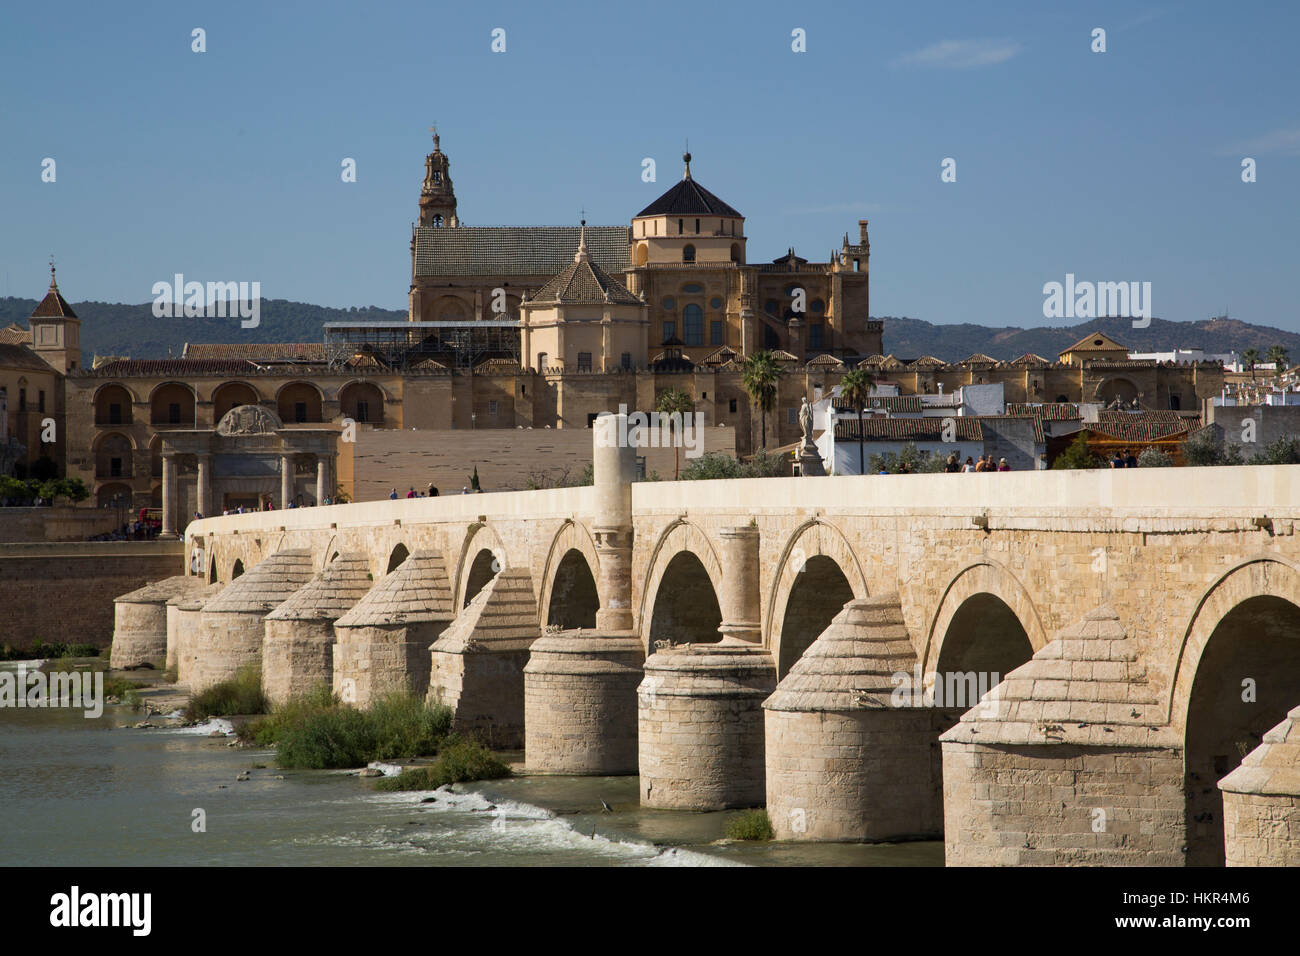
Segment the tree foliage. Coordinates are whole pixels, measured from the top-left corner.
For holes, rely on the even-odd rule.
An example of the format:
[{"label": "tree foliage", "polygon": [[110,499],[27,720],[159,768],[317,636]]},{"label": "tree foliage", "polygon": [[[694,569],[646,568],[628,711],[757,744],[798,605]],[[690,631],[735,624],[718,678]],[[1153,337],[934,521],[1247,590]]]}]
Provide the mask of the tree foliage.
[{"label": "tree foliage", "polygon": [[1107,467],[1107,462],[1089,449],[1085,434],[1080,434],[1070,446],[1056,458],[1052,465],[1053,470],[1070,470],[1103,468]]},{"label": "tree foliage", "polygon": [[742,382],[753,403],[759,407],[761,414],[761,446],[766,449],[766,415],[774,408],[782,369],[770,351],[764,350],[742,360]]}]

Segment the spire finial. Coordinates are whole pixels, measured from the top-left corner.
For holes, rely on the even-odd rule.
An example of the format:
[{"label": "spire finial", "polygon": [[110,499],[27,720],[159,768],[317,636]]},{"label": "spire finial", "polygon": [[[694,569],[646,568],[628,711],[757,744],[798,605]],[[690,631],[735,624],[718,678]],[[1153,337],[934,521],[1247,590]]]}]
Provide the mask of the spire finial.
[{"label": "spire finial", "polygon": [[49,261],[51,278],[50,290],[54,291],[57,290],[56,277],[55,279],[56,268],[54,255],[51,253]]},{"label": "spire finial", "polygon": [[685,180],[691,179],[690,163],[692,158],[689,148],[689,139],[686,139],[686,147],[683,156],[685,167],[683,178]]},{"label": "spire finial", "polygon": [[589,258],[585,234],[585,208],[581,213],[583,217],[580,221],[580,240],[578,248],[574,258],[575,263],[586,261]]},{"label": "spire finial", "polygon": [[429,128],[432,135],[434,146],[434,151],[436,152],[440,151],[440,138],[436,126],[436,119],[433,124]]}]

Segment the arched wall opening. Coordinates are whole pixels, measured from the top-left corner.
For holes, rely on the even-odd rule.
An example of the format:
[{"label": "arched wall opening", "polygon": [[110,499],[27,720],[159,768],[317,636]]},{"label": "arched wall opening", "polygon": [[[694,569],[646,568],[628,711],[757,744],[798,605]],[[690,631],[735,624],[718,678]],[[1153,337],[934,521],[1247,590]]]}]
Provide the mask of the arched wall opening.
[{"label": "arched wall opening", "polygon": [[1289,710],[1300,703],[1300,607],[1278,596],[1262,595],[1245,599],[1226,613],[1212,631],[1197,664],[1187,707],[1184,764],[1185,783],[1186,863],[1190,866],[1223,866],[1224,860],[1223,799],[1216,783],[1239,765],[1246,754],[1258,746],[1264,733],[1281,721]]},{"label": "arched wall opening", "polygon": [[220,385],[213,393],[213,423],[219,423],[224,416],[235,407],[258,404],[258,397],[256,391],[250,386],[241,382],[231,382]]},{"label": "arched wall opening", "polygon": [[490,549],[482,549],[477,553],[468,573],[464,601],[462,606],[467,607],[473,599],[496,575],[499,571],[501,566],[499,561]]},{"label": "arched wall opening", "polygon": [[360,423],[380,424],[384,423],[384,394],[377,386],[369,382],[353,382],[342,389],[339,396],[340,406],[342,414]]},{"label": "arched wall opening", "polygon": [[114,384],[103,386],[95,396],[95,425],[131,425],[133,420],[133,411],[132,396],[124,387]]},{"label": "arched wall opening", "polygon": [[585,556],[575,548],[571,548],[564,555],[556,571],[551,592],[547,623],[564,629],[583,628],[594,628],[596,624],[596,614],[599,609],[599,598],[595,580]]},{"label": "arched wall opening", "polygon": [[151,395],[151,424],[167,426],[195,426],[195,398],[193,390],[188,386],[177,383],[166,383],[157,387]]},{"label": "arched wall opening", "polygon": [[409,551],[404,544],[398,543],[394,548],[390,554],[387,565],[386,574],[390,574],[398,568],[409,556]]},{"label": "arched wall opening", "polygon": [[218,579],[217,563],[214,555],[209,561],[208,582],[210,584],[217,583]]},{"label": "arched wall opening", "polygon": [[796,576],[787,601],[779,638],[778,679],[784,678],[794,664],[826,628],[832,620],[855,595],[848,579],[835,561],[826,555],[814,555],[806,560],[801,571]]},{"label": "arched wall opening", "polygon": [[236,559],[233,564],[231,574],[231,579],[232,581],[240,576],[244,573],[244,566],[241,559]]},{"label": "arched wall opening", "polygon": [[283,386],[277,397],[277,409],[280,420],[285,424],[306,423],[322,423],[322,394],[316,386],[305,382],[294,382]]},{"label": "arched wall opening", "polygon": [[667,565],[655,595],[649,637],[649,652],[653,654],[656,641],[662,640],[677,643],[715,643],[720,641],[721,610],[710,577],[702,562],[694,553],[683,551],[676,554]]}]

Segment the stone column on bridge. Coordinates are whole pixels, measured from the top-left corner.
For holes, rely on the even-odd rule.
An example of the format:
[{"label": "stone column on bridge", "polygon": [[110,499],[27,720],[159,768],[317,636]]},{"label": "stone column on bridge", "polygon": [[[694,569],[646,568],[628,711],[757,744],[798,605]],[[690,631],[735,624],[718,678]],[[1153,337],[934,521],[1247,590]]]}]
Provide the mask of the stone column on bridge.
[{"label": "stone column on bridge", "polygon": [[639,753],[641,801],[646,806],[705,809],[762,805],[765,787],[763,702],[777,686],[775,660],[761,644],[759,593],[759,532],[754,523],[721,531],[720,642],[659,649],[647,659],[639,696]]},{"label": "stone column on bridge", "polygon": [[322,505],[326,497],[330,496],[328,478],[329,463],[325,455],[319,455],[316,462],[316,505]]},{"label": "stone column on bridge", "polygon": [[114,599],[115,624],[110,655],[111,666],[118,669],[146,665],[161,668],[167,665],[168,638],[167,613],[167,601],[200,587],[201,579],[186,575],[178,575],[158,581]]},{"label": "stone column on bridge", "polygon": [[197,457],[197,487],[196,491],[198,512],[205,517],[211,517],[211,455],[199,453]]},{"label": "stone column on bridge", "polygon": [[295,469],[293,455],[282,454],[280,461],[281,482],[280,493],[280,505],[281,509],[287,509],[293,497],[294,473]]},{"label": "stone column on bridge", "polygon": [[942,737],[945,858],[948,865],[1102,865],[1181,866],[1185,861],[1186,828],[1182,739],[1165,721],[1165,715],[1139,657],[1139,646],[1127,635],[1114,609],[1102,606],[1061,632],[1026,663],[1014,670]]},{"label": "stone column on bridge", "polygon": [[165,539],[174,539],[178,537],[176,515],[177,497],[177,474],[174,454],[164,452],[162,456],[163,464],[163,469],[161,493],[162,515],[160,538]]},{"label": "stone column on bridge", "polygon": [[635,449],[628,440],[626,416],[606,413],[599,416],[593,426],[593,460],[595,511],[593,528],[599,565],[597,588],[600,602],[595,629],[548,632],[532,644],[528,663],[524,670],[526,766],[532,771],[584,774],[633,774],[637,772],[637,685],[641,678],[644,649],[633,627],[631,599],[632,482],[635,472]]},{"label": "stone column on bridge", "polygon": [[1217,784],[1223,795],[1226,866],[1300,866],[1300,706],[1289,712],[1286,719],[1263,735],[1261,744],[1246,756],[1241,765]]}]

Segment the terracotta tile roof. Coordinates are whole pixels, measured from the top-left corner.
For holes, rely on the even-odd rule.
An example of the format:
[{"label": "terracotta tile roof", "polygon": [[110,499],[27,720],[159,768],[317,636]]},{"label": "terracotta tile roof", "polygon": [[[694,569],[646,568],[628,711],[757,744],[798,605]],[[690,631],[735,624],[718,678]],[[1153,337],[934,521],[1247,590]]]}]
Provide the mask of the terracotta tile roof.
[{"label": "terracotta tile roof", "polygon": [[844,366],[844,362],[840,359],[830,354],[821,354],[806,363],[806,367],[813,368],[840,368]]},{"label": "terracotta tile roof", "polygon": [[797,357],[786,351],[779,349],[770,350],[771,357],[777,362],[782,363],[798,362]]},{"label": "terracotta tile roof", "polygon": [[32,340],[30,329],[24,329],[16,324],[12,324],[6,328],[0,329],[0,344],[15,345],[30,345]]},{"label": "terracotta tile roof", "polygon": [[1081,419],[1081,413],[1077,404],[1065,402],[1035,403],[1017,403],[1011,402],[1006,404],[1006,414],[1014,416],[1037,416],[1046,421],[1075,421]]},{"label": "terracotta tile roof", "polygon": [[245,375],[256,369],[255,365],[246,360],[222,359],[203,360],[199,359],[170,358],[166,359],[123,359],[110,361],[90,370],[82,369],[71,372],[70,377],[122,377],[193,376],[212,376]]},{"label": "terracotta tile roof", "polygon": [[1066,349],[1062,350],[1061,355],[1077,351],[1108,351],[1123,350],[1127,352],[1127,348],[1104,333],[1094,332],[1088,334]]},{"label": "terracotta tile roof", "polygon": [[[919,414],[923,412],[924,407],[921,397],[917,395],[905,396],[873,396],[868,399],[864,411],[869,413],[881,411],[893,414]],[[844,399],[842,395],[832,398],[832,404],[837,413],[856,414],[857,410]]]},{"label": "terracotta tile roof", "polygon": [[1034,441],[1038,444],[1046,443],[1041,418],[1035,415],[1020,416],[1010,415],[1001,415],[999,416],[972,416],[979,420],[992,422],[995,426],[999,422],[1022,421],[1029,421],[1033,423],[1034,435]]},{"label": "terracotta tile roof", "polygon": [[999,364],[999,360],[982,353],[976,353],[957,363],[958,366],[965,367],[980,365],[995,365]]},{"label": "terracotta tile roof", "polygon": [[722,365],[734,359],[739,358],[739,354],[736,350],[726,346],[721,346],[710,353],[701,360],[701,364],[706,365]]},{"label": "terracotta tile roof", "polygon": [[219,359],[246,359],[260,362],[282,360],[291,360],[315,362],[324,362],[326,358],[323,343],[186,343],[181,358],[206,360]]},{"label": "terracotta tile roof", "polygon": [[474,370],[475,374],[498,374],[511,375],[518,374],[522,371],[519,363],[511,359],[503,358],[490,358],[475,366]]},{"label": "terracotta tile roof", "polygon": [[1048,359],[1033,353],[1025,353],[1025,354],[1011,361],[1009,364],[1013,366],[1049,366],[1053,363]]},{"label": "terracotta tile roof", "polygon": [[52,280],[50,288],[46,295],[37,306],[32,314],[32,318],[78,318],[72,308],[62,296]]},{"label": "terracotta tile roof", "polygon": [[0,343],[0,367],[26,369],[34,371],[50,372],[54,369],[26,346],[17,344]]},{"label": "terracotta tile roof", "polygon": [[[859,434],[865,434],[865,441],[944,441],[944,419],[935,417],[927,418],[895,418],[873,417],[863,419],[860,433],[856,417],[840,417],[836,419],[835,434],[836,441],[857,441]],[[983,432],[979,419],[971,416],[955,416],[952,420],[955,424],[955,435],[951,441],[983,441]]]},{"label": "terracotta tile roof", "polygon": [[[578,247],[580,226],[500,227],[443,227],[419,226],[416,231],[416,277],[450,275],[514,275],[550,278],[572,263],[574,250]],[[626,226],[587,226],[587,241],[591,258],[612,274],[622,272],[629,266],[630,229]]]},{"label": "terracotta tile roof", "polygon": [[925,355],[907,363],[908,368],[937,368],[946,367],[948,363],[932,355]]},{"label": "terracotta tile roof", "polygon": [[1103,410],[1098,413],[1098,423],[1085,423],[1085,429],[1120,441],[1147,442],[1182,436],[1190,430],[1198,428],[1200,423],[1199,415],[1184,415],[1176,411],[1154,410],[1131,412],[1116,410]]},{"label": "terracotta tile roof", "polygon": [[597,263],[585,257],[579,261],[574,261],[544,284],[531,301],[539,303],[580,304],[614,304],[638,306],[643,304],[640,298],[629,291],[621,282],[614,278]]}]

